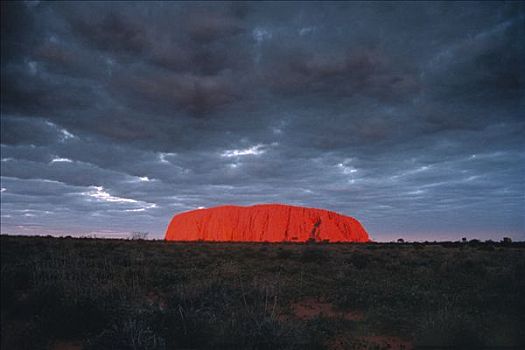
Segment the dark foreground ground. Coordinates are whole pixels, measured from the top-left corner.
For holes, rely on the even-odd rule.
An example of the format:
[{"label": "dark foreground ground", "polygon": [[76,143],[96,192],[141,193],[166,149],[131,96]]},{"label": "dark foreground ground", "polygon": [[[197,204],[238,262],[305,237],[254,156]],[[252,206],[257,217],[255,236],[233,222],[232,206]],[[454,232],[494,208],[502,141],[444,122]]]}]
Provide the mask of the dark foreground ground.
[{"label": "dark foreground ground", "polygon": [[30,238],[1,236],[1,349],[285,349],[329,349],[494,348],[525,348],[525,245],[489,243],[387,244],[311,244],[171,243],[165,242],[59,238]]}]

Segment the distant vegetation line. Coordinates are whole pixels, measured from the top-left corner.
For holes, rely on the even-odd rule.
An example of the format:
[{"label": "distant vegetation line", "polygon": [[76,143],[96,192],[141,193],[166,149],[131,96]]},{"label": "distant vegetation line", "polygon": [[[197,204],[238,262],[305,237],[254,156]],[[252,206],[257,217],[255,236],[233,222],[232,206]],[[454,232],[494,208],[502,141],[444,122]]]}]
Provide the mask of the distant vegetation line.
[{"label": "distant vegetation line", "polygon": [[[375,240],[368,242],[332,242],[324,241],[296,242],[292,241],[274,242],[268,242],[224,241],[205,241],[203,240],[189,241],[184,240],[180,241],[168,241],[174,243],[194,243],[198,242],[221,243],[239,243],[262,244],[343,244],[416,244],[466,244],[476,245],[479,244],[506,245],[511,243],[519,245],[525,243],[525,241],[517,240],[513,240],[509,237],[502,237],[500,241],[473,239],[468,240],[465,238],[453,241],[449,240],[435,240],[431,241],[427,240],[423,241],[417,240],[405,240],[401,238],[395,240],[383,241]],[[119,237],[103,237],[96,235],[26,235],[6,233],[1,233],[0,236],[21,237],[57,238],[58,239],[82,239],[115,240],[121,241],[132,240],[163,241],[168,242],[163,237],[155,238],[148,233],[140,233],[140,235],[133,233]]]}]

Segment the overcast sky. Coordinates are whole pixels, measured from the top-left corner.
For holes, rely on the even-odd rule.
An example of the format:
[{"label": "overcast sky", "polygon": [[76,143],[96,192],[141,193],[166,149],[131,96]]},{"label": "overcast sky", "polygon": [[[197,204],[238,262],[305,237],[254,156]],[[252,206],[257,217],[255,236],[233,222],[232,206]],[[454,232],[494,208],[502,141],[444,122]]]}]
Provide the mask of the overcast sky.
[{"label": "overcast sky", "polygon": [[409,3],[350,2],[322,3],[163,3],[53,2],[2,2],[1,77],[1,232],[12,234],[94,234],[111,238],[133,231],[149,231],[152,238],[161,238],[172,215],[182,211],[225,204],[283,203],[330,209],[359,219],[375,240],[430,240],[472,238],[500,240],[504,235],[525,241],[525,12],[523,2]]}]

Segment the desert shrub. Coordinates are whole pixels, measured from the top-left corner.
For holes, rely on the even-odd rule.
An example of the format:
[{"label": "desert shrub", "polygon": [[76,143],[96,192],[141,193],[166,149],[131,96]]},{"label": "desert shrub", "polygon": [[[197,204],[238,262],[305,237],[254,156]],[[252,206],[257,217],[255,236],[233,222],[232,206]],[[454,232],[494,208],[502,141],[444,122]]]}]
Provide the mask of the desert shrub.
[{"label": "desert shrub", "polygon": [[263,259],[266,255],[266,250],[262,249],[266,247],[260,247],[262,248],[256,250],[252,249],[247,249],[237,253],[235,256],[241,260],[259,259]]},{"label": "desert shrub", "polygon": [[509,237],[503,237],[502,241],[500,241],[504,244],[509,245],[512,243],[512,239]]},{"label": "desert shrub", "polygon": [[188,278],[180,273],[180,272],[169,269],[156,269],[151,272],[151,277],[153,281],[152,287],[163,288],[167,288],[169,287],[185,281]]},{"label": "desert shrub", "polygon": [[6,309],[12,305],[16,298],[17,291],[20,289],[16,279],[17,273],[15,269],[11,268],[3,267],[2,270],[0,284],[1,282],[0,298],[2,306],[6,308],[2,311],[7,311]]},{"label": "desert shrub", "polygon": [[77,339],[87,335],[100,332],[106,328],[109,324],[109,315],[96,300],[86,298],[80,300],[72,301],[65,299],[61,299],[58,304],[53,305],[45,310],[40,317],[41,327],[46,333],[57,338],[66,339]]},{"label": "desert shrub", "polygon": [[11,270],[7,272],[5,277],[2,282],[8,282],[12,283],[12,287],[17,290],[23,290],[27,289],[31,286],[33,281],[31,272],[27,269],[24,269],[16,271]]},{"label": "desert shrub", "polygon": [[478,247],[478,250],[487,251],[495,251],[495,247],[492,244],[486,243],[483,244]]},{"label": "desert shrub", "polygon": [[477,276],[484,276],[486,273],[486,269],[484,265],[480,261],[476,261],[472,258],[468,258],[460,262],[459,266],[457,266],[461,272],[472,275]]},{"label": "desert shrub", "polygon": [[296,335],[298,331],[282,325],[276,318],[274,304],[277,300],[274,295],[253,287],[240,285],[234,287],[218,281],[214,281],[198,290],[192,295],[173,295],[169,302],[168,310],[160,315],[156,323],[158,332],[166,341],[167,347],[188,348],[219,348],[223,349],[254,348],[260,349],[281,348],[286,344],[290,344],[299,341],[300,337]]},{"label": "desert shrub", "polygon": [[419,250],[421,250],[425,248],[425,245],[421,243],[416,242],[414,243],[413,244],[414,249]]},{"label": "desert shrub", "polygon": [[0,341],[0,348],[4,350],[24,350],[45,349],[49,342],[48,336],[42,332],[42,331],[36,323],[32,321],[26,321],[23,325],[23,327],[17,327],[17,323],[9,323],[2,320],[2,326],[0,329],[1,334]]},{"label": "desert shrub", "polygon": [[304,348],[309,349],[327,349],[327,343],[337,332],[341,328],[342,322],[322,317],[317,317],[313,319],[308,321],[306,327],[308,331],[303,340],[304,344]]},{"label": "desert shrub", "polygon": [[314,247],[305,247],[300,256],[299,260],[303,262],[321,263],[327,261],[329,258],[329,254],[327,250]]},{"label": "desert shrub", "polygon": [[174,304],[169,306],[165,312],[157,314],[152,323],[153,329],[165,342],[168,348],[199,348],[206,347],[209,343],[213,335],[212,328],[213,318],[206,309],[187,304],[183,305],[179,304]]},{"label": "desert shrub", "polygon": [[53,309],[60,308],[63,300],[63,292],[54,286],[46,286],[36,289],[30,290],[25,298],[19,302],[15,313],[15,317],[21,320],[34,318],[39,319],[43,317],[49,317],[53,315]]},{"label": "desert shrub", "polygon": [[131,233],[130,232],[129,239],[132,240],[144,240],[148,237],[149,233],[150,232],[146,232],[136,231]]},{"label": "desert shrub", "polygon": [[438,347],[460,349],[478,349],[487,347],[488,341],[484,337],[484,332],[481,320],[474,316],[467,314],[464,310],[450,309],[444,309],[430,315],[418,325],[415,342],[416,347]]},{"label": "desert shrub", "polygon": [[162,350],[167,349],[165,340],[154,331],[151,326],[153,323],[154,314],[146,312],[140,313],[135,312],[120,319],[98,334],[90,337],[86,341],[86,350],[108,350],[112,349],[133,350]]},{"label": "desert shrub", "polygon": [[280,323],[275,319],[268,316],[256,315],[241,310],[233,319],[224,323],[218,337],[213,341],[214,347],[234,349],[244,348],[247,349],[270,349],[281,348],[280,343],[286,342],[289,338]]},{"label": "desert shrub", "polygon": [[287,249],[279,249],[279,250],[276,255],[278,259],[286,259],[290,258],[293,254],[293,252],[291,250]]},{"label": "desert shrub", "polygon": [[356,252],[357,253],[352,254],[347,260],[347,262],[351,264],[358,269],[363,270],[361,269],[366,269],[369,264],[371,260],[370,255]]}]

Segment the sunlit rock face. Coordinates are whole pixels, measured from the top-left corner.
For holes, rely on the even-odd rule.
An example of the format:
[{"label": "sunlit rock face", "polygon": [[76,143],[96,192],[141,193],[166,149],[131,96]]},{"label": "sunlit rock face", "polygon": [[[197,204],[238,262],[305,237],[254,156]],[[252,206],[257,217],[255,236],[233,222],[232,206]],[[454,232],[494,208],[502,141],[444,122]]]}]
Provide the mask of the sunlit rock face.
[{"label": "sunlit rock face", "polygon": [[169,225],[165,236],[165,240],[188,241],[225,241],[248,242],[305,242],[310,240],[336,242],[366,242],[370,241],[368,234],[360,223],[356,219],[327,210],[276,204],[266,204],[247,207],[235,206],[223,206],[186,212],[174,216]]}]

